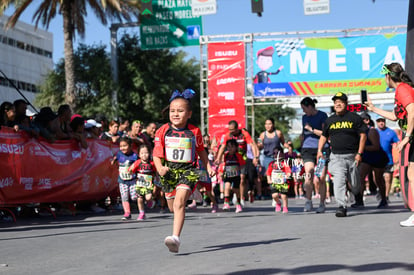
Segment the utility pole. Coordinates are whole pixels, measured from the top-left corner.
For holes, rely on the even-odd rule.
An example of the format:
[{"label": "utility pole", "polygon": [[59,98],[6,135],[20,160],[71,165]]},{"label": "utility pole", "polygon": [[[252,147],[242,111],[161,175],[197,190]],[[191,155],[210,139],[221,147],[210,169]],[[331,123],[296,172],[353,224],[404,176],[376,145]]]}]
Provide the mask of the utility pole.
[{"label": "utility pole", "polygon": [[[117,23],[111,24],[110,29],[110,33],[111,55],[111,64],[112,78],[114,83],[118,83],[118,69],[117,46],[117,32],[119,28],[126,27],[136,27],[140,25],[140,23],[138,22],[129,22],[127,23]],[[118,119],[118,92],[116,88],[114,88],[112,92],[112,104],[115,118]]]}]

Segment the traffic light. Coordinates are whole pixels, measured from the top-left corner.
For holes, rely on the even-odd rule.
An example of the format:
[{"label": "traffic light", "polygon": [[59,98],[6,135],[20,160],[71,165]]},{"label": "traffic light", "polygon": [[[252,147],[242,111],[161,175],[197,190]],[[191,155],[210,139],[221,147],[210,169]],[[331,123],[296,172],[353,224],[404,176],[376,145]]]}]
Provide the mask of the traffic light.
[{"label": "traffic light", "polygon": [[141,15],[149,16],[153,15],[152,4],[152,0],[141,0]]},{"label": "traffic light", "polygon": [[251,0],[252,11],[253,13],[257,13],[258,16],[261,17],[263,10],[263,0]]}]

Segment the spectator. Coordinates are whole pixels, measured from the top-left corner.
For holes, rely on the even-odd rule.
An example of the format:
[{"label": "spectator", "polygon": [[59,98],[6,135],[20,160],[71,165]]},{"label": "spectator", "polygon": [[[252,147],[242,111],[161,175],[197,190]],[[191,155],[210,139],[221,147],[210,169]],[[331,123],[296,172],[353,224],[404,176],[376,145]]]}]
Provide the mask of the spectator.
[{"label": "spectator", "polygon": [[34,124],[39,130],[40,136],[41,136],[50,142],[54,142],[56,139],[55,134],[53,131],[53,124],[56,124],[57,115],[54,113],[50,107],[44,107],[42,108],[41,108],[39,113],[35,116],[34,120]]},{"label": "spectator", "polygon": [[100,137],[102,140],[106,140],[109,141],[114,144],[119,144],[119,140],[120,136],[118,135],[119,123],[118,121],[112,120],[109,124],[109,129],[108,131],[103,133]]},{"label": "spectator", "polygon": [[72,134],[72,130],[69,125],[71,121],[72,113],[72,112],[69,105],[66,104],[64,105],[59,106],[57,116],[58,116],[56,121],[54,122],[52,126],[52,130],[55,134],[56,135],[56,139],[61,140],[65,140],[73,138]]},{"label": "spectator", "polygon": [[70,128],[73,129],[72,137],[78,142],[81,148],[85,149],[89,146],[88,145],[86,141],[86,136],[84,132],[84,119],[81,117],[74,117],[70,123]]},{"label": "spectator", "polygon": [[376,120],[377,126],[377,130],[379,134],[380,138],[380,144],[382,148],[386,153],[388,157],[389,161],[386,166],[384,171],[385,189],[385,195],[388,201],[388,199],[393,179],[394,167],[394,163],[393,159],[392,152],[393,145],[396,145],[399,141],[397,134],[391,129],[386,126],[386,122],[384,118],[381,117]]},{"label": "spectator", "polygon": [[28,103],[24,100],[20,99],[16,100],[13,103],[15,109],[16,115],[16,122],[17,124],[21,124],[22,120],[24,120],[26,116],[26,112]]},{"label": "spectator", "polygon": [[155,134],[157,127],[155,123],[154,122],[150,122],[143,131],[142,133],[146,138],[149,142],[151,146],[151,148],[154,148],[154,142]]},{"label": "spectator", "polygon": [[100,128],[103,126],[101,124],[92,119],[90,119],[85,122],[85,126],[84,126],[86,134],[86,138],[95,139],[99,139],[100,132]]},{"label": "spectator", "polygon": [[15,120],[16,115],[14,106],[12,103],[5,101],[7,102],[3,102],[0,106],[0,126],[2,126],[13,127],[17,132],[19,129],[20,128],[16,125]]},{"label": "spectator", "polygon": [[130,129],[130,123],[128,119],[120,118],[119,119],[120,124],[119,126],[118,135],[122,137],[123,136],[127,134]]}]

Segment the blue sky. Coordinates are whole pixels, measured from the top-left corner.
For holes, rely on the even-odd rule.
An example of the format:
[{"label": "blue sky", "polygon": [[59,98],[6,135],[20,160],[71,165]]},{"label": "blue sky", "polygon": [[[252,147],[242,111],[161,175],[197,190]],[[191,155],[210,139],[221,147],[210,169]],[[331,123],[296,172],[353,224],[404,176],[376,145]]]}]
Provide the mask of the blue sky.
[{"label": "blue sky", "polygon": [[[376,0],[374,4],[371,0],[330,0],[330,14],[305,16],[303,6],[303,0],[264,0],[264,11],[261,18],[251,12],[250,0],[217,0],[218,6],[216,15],[203,16],[203,35],[276,32],[320,30],[338,30],[356,28],[403,25],[407,25],[408,7],[409,0]],[[110,51],[109,43],[110,37],[109,26],[102,26],[91,12],[87,18],[86,34],[84,41],[78,37],[75,43],[84,43],[89,45],[98,44],[105,44]],[[52,22],[48,30],[54,34],[54,49],[53,58],[56,63],[63,55],[63,44],[62,19],[59,15]],[[179,48],[192,56],[199,58],[199,46]],[[29,10],[22,15],[21,20],[29,24],[35,7],[33,3]],[[118,37],[124,32],[139,32],[139,28],[126,28],[118,31]],[[5,14],[12,14],[9,9]]]}]

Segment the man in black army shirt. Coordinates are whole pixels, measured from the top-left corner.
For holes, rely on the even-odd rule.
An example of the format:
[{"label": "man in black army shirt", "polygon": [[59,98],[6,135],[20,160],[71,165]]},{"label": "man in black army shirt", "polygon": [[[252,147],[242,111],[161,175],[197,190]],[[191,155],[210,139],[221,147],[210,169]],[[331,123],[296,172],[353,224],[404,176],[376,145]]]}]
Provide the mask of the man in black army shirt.
[{"label": "man in black army shirt", "polygon": [[330,155],[328,169],[334,178],[333,180],[334,186],[335,198],[338,204],[338,208],[336,212],[336,217],[344,217],[347,215],[346,194],[348,181],[353,188],[354,192],[358,192],[361,184],[357,165],[361,162],[366,140],[366,126],[360,116],[347,110],[348,97],[343,93],[339,92],[333,97],[335,114],[327,118],[322,134],[319,141],[317,159],[323,157],[322,148],[329,138],[332,151]]}]

